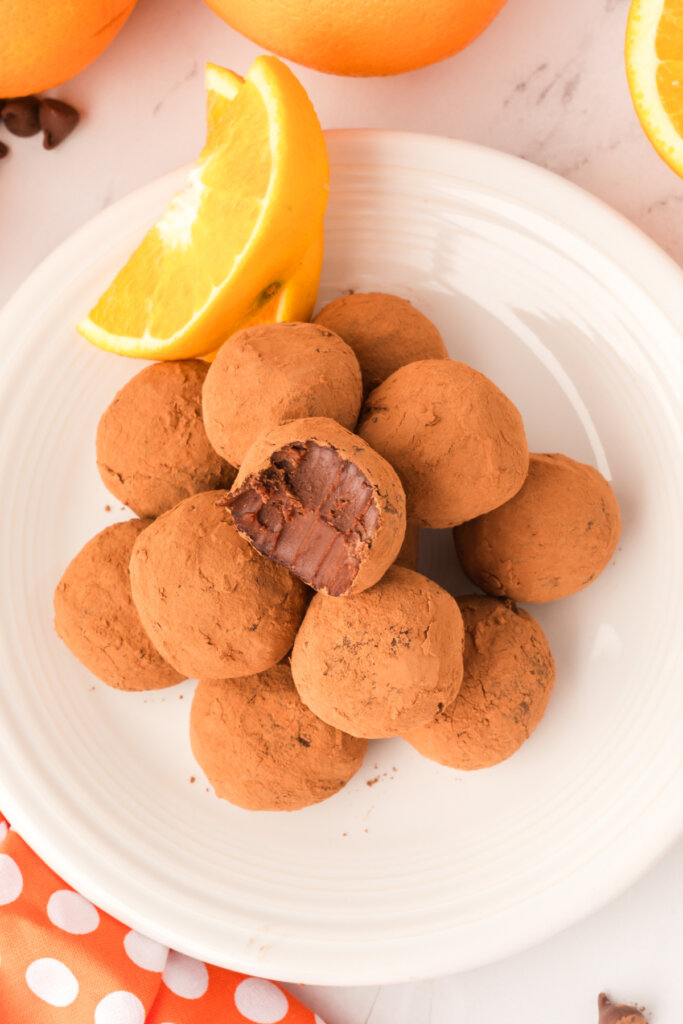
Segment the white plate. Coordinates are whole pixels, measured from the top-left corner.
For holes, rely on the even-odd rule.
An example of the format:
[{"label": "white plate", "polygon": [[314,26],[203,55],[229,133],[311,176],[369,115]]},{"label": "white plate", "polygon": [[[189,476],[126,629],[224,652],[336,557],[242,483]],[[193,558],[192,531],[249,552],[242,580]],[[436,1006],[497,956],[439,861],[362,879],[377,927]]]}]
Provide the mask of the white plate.
[{"label": "white plate", "polygon": [[[480,965],[536,942],[598,907],[633,881],[680,834],[683,817],[683,690],[680,677],[683,456],[680,413],[683,274],[652,243],[610,210],[559,178],[509,156],[445,139],[388,133],[340,132],[328,136],[333,171],[321,301],[349,289],[394,291],[414,300],[441,328],[452,354],[489,374],[522,409],[532,450],[561,451],[593,463],[614,481],[625,523],[615,562],[587,592],[537,610],[558,659],[558,682],[546,718],[522,751],[502,766],[475,774],[454,773],[422,759],[400,740],[372,744],[364,769],[341,794],[319,806],[292,814],[248,813],[213,798],[191,756],[186,728],[193,683],[156,694],[125,695],[99,684],[73,660],[52,632],[51,591],[69,559],[97,529],[125,514],[100,485],[94,462],[95,423],[116,389],[141,366],[89,347],[72,329],[184,177],[181,170],[153,183],[95,218],[48,259],[12,300],[1,319],[0,429],[0,806],[49,865],[102,907],[155,938],[213,963],[290,980],[337,984],[407,980]],[[447,533],[432,535],[422,566],[443,582],[463,590]]]}]

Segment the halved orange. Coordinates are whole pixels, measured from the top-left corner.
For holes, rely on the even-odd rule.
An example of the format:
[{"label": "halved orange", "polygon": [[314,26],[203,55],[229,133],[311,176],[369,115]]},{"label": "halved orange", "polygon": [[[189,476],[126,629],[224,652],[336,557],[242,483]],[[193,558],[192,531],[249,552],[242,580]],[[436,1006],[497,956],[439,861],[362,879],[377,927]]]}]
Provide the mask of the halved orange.
[{"label": "halved orange", "polygon": [[628,21],[626,40],[626,68],[629,85],[638,117],[649,139],[659,154],[678,174],[683,175],[683,0],[632,0]]},{"label": "halved orange", "polygon": [[245,321],[252,321],[298,271],[319,234],[327,198],[328,168],[324,138],[313,108],[302,86],[288,68],[275,57],[258,57],[244,80],[234,73],[210,64],[207,70],[208,108],[207,142],[185,188],[174,199],[78,329],[95,345],[121,354],[150,359],[179,359],[211,353]]}]

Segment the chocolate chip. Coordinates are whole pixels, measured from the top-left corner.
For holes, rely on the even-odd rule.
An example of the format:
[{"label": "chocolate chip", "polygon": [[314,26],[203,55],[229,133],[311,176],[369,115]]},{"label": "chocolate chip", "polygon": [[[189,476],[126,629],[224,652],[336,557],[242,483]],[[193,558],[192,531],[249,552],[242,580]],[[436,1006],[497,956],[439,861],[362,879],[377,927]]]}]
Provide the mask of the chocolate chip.
[{"label": "chocolate chip", "polygon": [[40,130],[39,115],[39,101],[34,95],[20,98],[5,100],[2,110],[2,117],[8,130],[13,134],[20,137],[29,137],[37,134]]},{"label": "chocolate chip", "polygon": [[7,156],[9,152],[9,147],[5,143],[0,141],[0,159],[1,159]]},{"label": "chocolate chip", "polygon": [[71,105],[55,99],[45,99],[40,102],[39,111],[39,125],[44,133],[43,146],[47,149],[52,149],[59,145],[75,128],[79,120],[79,114]]}]

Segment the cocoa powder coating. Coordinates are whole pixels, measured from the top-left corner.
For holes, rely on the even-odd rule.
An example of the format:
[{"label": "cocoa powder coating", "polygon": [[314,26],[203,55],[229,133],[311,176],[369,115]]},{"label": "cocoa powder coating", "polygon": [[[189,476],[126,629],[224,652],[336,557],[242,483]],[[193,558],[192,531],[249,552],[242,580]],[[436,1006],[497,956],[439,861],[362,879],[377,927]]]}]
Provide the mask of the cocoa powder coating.
[{"label": "cocoa powder coating", "polygon": [[357,436],[330,419],[308,418],[273,427],[257,440],[247,453],[226,503],[238,529],[261,552],[291,570],[314,589],[336,597],[360,592],[376,583],[399,554],[406,530],[405,498],[401,483],[392,467]]},{"label": "cocoa powder coating", "polygon": [[133,598],[141,619],[156,647],[171,664],[190,677],[230,678],[261,672],[278,663],[290,649],[307,604],[307,591],[301,582],[280,566],[260,556],[238,533],[225,510],[216,504],[227,492],[209,491],[190,497],[157,519],[139,539],[133,550],[130,567]]},{"label": "cocoa powder coating", "polygon": [[62,640],[80,662],[91,672],[108,685],[120,690],[135,691],[159,689],[181,682],[184,677],[162,658],[145,632],[132,599],[129,572],[129,562],[134,543],[150,524],[150,520],[133,519],[126,522],[113,524],[93,537],[71,561],[58,584],[54,595],[55,629]]},{"label": "cocoa powder coating", "polygon": [[366,741],[348,735],[322,722],[301,701],[293,684],[288,664],[280,664],[260,674],[232,680],[201,679],[196,689],[191,709],[190,732],[192,750],[218,796],[246,809],[291,811],[322,801],[339,791],[360,768],[367,746]]},{"label": "cocoa powder coating", "polygon": [[317,593],[313,598],[296,639],[292,655],[292,674],[300,697],[307,706],[324,721],[355,736],[373,738],[395,736],[432,720],[440,709],[455,700],[462,678],[463,623],[457,604],[449,594],[429,579],[404,567],[392,566],[376,585],[360,594],[339,600]]},{"label": "cocoa powder coating", "polygon": [[445,359],[414,362],[397,370],[368,396],[357,432],[396,469],[406,492],[408,518],[425,527],[442,528],[456,525],[497,507],[513,496],[523,484],[528,468],[528,449],[521,416],[510,400],[485,376],[463,363]]},{"label": "cocoa powder coating", "polygon": [[443,708],[432,722],[404,735],[405,739],[423,755],[451,768],[470,770],[489,767],[505,760],[517,751],[537,726],[544,713],[555,682],[555,664],[548,642],[540,626],[532,616],[511,602],[477,595],[456,598],[465,627],[464,662],[464,677],[456,700]]},{"label": "cocoa powder coating", "polygon": [[208,367],[198,359],[175,362],[157,363],[147,367],[131,379],[117,394],[100,419],[96,440],[97,465],[103,481],[108,490],[140,516],[156,517],[194,493],[230,486],[236,471],[216,453],[209,443],[202,419],[201,394]]},{"label": "cocoa powder coating", "polygon": [[519,492],[503,506],[457,528],[454,533],[457,552],[464,571],[475,584],[488,593],[527,602],[544,602],[567,596],[588,586],[606,567],[614,554],[621,532],[621,519],[618,503],[609,483],[596,469],[560,454],[532,454],[527,481]]},{"label": "cocoa powder coating", "polygon": [[440,333],[434,324],[407,300],[393,295],[381,293],[353,293],[336,299],[323,308],[314,319],[314,323],[323,325],[340,335],[355,353],[361,368],[365,395],[402,366],[417,360],[447,358],[447,351]]},{"label": "cocoa powder coating", "polygon": [[236,333],[223,344],[209,370],[203,389],[203,412],[206,431],[214,449],[230,463],[239,466],[251,444],[267,430],[289,420],[320,416],[331,418],[352,431],[357,421],[362,399],[361,373],[354,353],[343,340],[326,328],[312,323],[272,323],[247,328]]}]

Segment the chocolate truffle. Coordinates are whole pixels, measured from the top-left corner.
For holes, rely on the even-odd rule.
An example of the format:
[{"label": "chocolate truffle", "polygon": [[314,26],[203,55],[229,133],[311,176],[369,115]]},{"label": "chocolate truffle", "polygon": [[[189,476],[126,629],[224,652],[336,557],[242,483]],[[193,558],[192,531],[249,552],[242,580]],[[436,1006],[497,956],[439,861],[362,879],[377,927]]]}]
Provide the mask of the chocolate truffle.
[{"label": "chocolate truffle", "polygon": [[430,528],[443,528],[456,525],[497,507],[513,496],[524,482],[528,466],[528,449],[521,416],[509,399],[484,375],[462,363],[444,359],[415,362],[399,369],[369,395],[360,420],[358,433],[396,468],[406,493],[408,518]]},{"label": "chocolate truffle", "polygon": [[303,584],[280,566],[262,557],[238,533],[225,510],[216,504],[227,492],[210,490],[186,499],[173,509],[160,517],[140,536],[133,550],[130,567],[133,598],[141,619],[154,644],[164,657],[187,676],[229,678],[261,672],[278,663],[291,647],[306,606],[307,596]]},{"label": "chocolate truffle", "polygon": [[418,360],[447,358],[447,351],[441,335],[435,325],[408,301],[395,295],[380,293],[353,293],[336,299],[323,308],[314,319],[314,323],[321,324],[339,334],[355,353],[361,368],[365,395],[402,366]]},{"label": "chocolate truffle", "polygon": [[120,690],[135,691],[159,689],[181,682],[184,677],[163,660],[145,632],[132,599],[129,572],[129,561],[135,541],[150,524],[151,520],[132,519],[126,522],[113,524],[93,537],[72,560],[62,576],[54,595],[55,629],[59,636],[79,661],[92,673],[105,683]]},{"label": "chocolate truffle", "polygon": [[196,689],[191,709],[190,732],[192,751],[218,796],[246,809],[291,811],[322,801],[339,791],[360,768],[367,746],[366,741],[348,735],[322,722],[301,701],[293,684],[289,665],[280,664],[260,674],[232,680],[201,679]]},{"label": "chocolate truffle", "polygon": [[531,456],[528,478],[520,491],[503,506],[457,528],[454,532],[457,552],[464,571],[475,584],[488,593],[526,602],[544,602],[567,596],[584,588],[602,572],[614,554],[621,531],[621,518],[616,498],[609,484],[597,470],[560,454],[535,454]]},{"label": "chocolate truffle", "polygon": [[210,368],[203,389],[203,411],[205,427],[211,444],[229,463],[239,466],[252,443],[267,430],[287,421],[307,417],[329,417],[352,430],[357,422],[362,398],[361,375],[357,360],[349,346],[330,330],[310,323],[276,323],[245,328],[229,338],[221,348]]},{"label": "chocolate truffle", "polygon": [[156,517],[190,495],[203,491],[230,486],[236,472],[213,449],[209,443],[202,419],[201,394],[208,367],[197,359],[177,362],[156,363],[143,369],[119,391],[100,419],[96,440],[97,466],[107,489],[140,516]]},{"label": "chocolate truffle", "polygon": [[440,709],[454,701],[462,680],[463,621],[453,597],[429,579],[404,567],[392,566],[373,588],[339,601],[318,593],[313,598],[296,639],[292,655],[292,674],[299,694],[306,705],[324,721],[355,736],[374,738],[394,736],[432,720]]},{"label": "chocolate truffle", "polygon": [[394,563],[395,565],[402,566],[416,571],[418,567],[419,551],[419,527],[413,523],[407,523],[403,544]]},{"label": "chocolate truffle", "polygon": [[599,1024],[648,1024],[642,1012],[635,1007],[622,1004],[613,1004],[603,992],[598,996],[599,1020]]},{"label": "chocolate truffle", "polygon": [[422,755],[449,767],[468,770],[490,767],[506,759],[516,752],[537,726],[543,715],[555,681],[555,664],[550,648],[541,627],[531,615],[511,602],[477,595],[456,598],[465,626],[464,677],[456,700],[442,709],[433,721],[404,736]]},{"label": "chocolate truffle", "polygon": [[246,456],[226,502],[238,530],[262,553],[286,567],[315,589],[335,597],[357,593],[376,583],[399,554],[405,533],[405,497],[399,479],[390,465],[361,439],[329,418],[299,419],[271,429],[256,441]]}]

